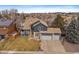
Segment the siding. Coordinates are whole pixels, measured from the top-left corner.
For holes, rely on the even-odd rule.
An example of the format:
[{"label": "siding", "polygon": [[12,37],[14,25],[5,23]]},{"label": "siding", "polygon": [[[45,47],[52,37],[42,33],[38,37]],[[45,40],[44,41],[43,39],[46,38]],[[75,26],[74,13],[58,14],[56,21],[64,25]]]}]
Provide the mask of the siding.
[{"label": "siding", "polygon": [[44,25],[40,23],[38,25],[34,26],[32,26],[32,31],[34,32],[45,31],[47,30],[47,27]]},{"label": "siding", "polygon": [[8,33],[10,33],[14,31],[16,31],[16,26],[14,24],[9,27],[8,28]]},{"label": "siding", "polygon": [[14,31],[15,31],[15,25],[11,25],[10,27],[5,27],[5,30],[3,26],[3,28],[0,28],[0,34],[5,35]]},{"label": "siding", "polygon": [[5,28],[0,28],[0,34],[4,35],[8,33],[8,29],[7,28],[3,29]]},{"label": "siding", "polygon": [[20,32],[21,36],[28,36],[30,34],[30,30],[21,30]]}]

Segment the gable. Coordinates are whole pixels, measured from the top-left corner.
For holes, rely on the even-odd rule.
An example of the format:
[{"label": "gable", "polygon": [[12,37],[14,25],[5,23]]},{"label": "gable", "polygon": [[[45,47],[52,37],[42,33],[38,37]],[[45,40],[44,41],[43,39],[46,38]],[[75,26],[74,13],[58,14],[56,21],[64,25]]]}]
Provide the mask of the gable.
[{"label": "gable", "polygon": [[31,27],[34,32],[42,31],[46,31],[47,30],[47,26],[45,26],[45,25],[41,23],[37,23],[37,24],[31,26],[33,27]]},{"label": "gable", "polygon": [[41,26],[42,27],[48,27],[43,24],[39,22],[34,24],[33,23],[32,28]]},{"label": "gable", "polygon": [[31,26],[34,27],[40,25],[44,25],[42,26],[48,27],[48,26],[45,22],[40,20],[41,21],[38,21],[32,24]]}]

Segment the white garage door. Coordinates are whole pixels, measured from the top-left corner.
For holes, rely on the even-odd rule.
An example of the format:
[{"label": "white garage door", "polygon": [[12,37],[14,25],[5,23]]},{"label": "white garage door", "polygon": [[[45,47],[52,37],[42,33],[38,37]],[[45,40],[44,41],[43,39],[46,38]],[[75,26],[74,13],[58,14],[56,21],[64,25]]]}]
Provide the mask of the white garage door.
[{"label": "white garage door", "polygon": [[59,40],[60,36],[58,35],[53,35],[53,40]]},{"label": "white garage door", "polygon": [[40,37],[41,40],[52,40],[52,35],[50,34],[42,34]]}]

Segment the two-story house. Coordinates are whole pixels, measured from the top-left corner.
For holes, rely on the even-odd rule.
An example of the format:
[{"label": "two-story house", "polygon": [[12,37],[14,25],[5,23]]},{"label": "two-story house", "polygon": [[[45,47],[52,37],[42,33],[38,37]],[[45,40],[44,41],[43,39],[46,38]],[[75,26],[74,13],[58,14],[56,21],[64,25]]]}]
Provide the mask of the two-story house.
[{"label": "two-story house", "polygon": [[32,37],[35,39],[48,40],[59,40],[61,35],[61,32],[60,28],[49,28],[47,24],[47,23],[40,19],[31,17],[27,17],[25,21],[22,23],[21,24],[18,30],[19,31],[21,36],[25,36]]}]

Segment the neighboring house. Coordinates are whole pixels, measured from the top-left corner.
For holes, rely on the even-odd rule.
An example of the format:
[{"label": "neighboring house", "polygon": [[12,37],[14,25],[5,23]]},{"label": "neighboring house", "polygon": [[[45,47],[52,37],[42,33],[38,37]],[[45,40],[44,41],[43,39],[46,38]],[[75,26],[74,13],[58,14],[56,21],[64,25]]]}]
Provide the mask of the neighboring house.
[{"label": "neighboring house", "polygon": [[3,39],[5,39],[9,37],[9,35],[14,35],[16,31],[15,26],[14,20],[15,22],[15,20],[4,19],[0,19],[0,40]]},{"label": "neighboring house", "polygon": [[26,18],[25,22],[23,23],[21,23],[21,27],[19,29],[20,34],[23,36],[28,36],[32,37],[36,39],[45,40],[59,40],[61,35],[61,31],[60,28],[49,28],[47,24],[47,23],[40,19],[34,18],[30,17],[32,18]]}]

